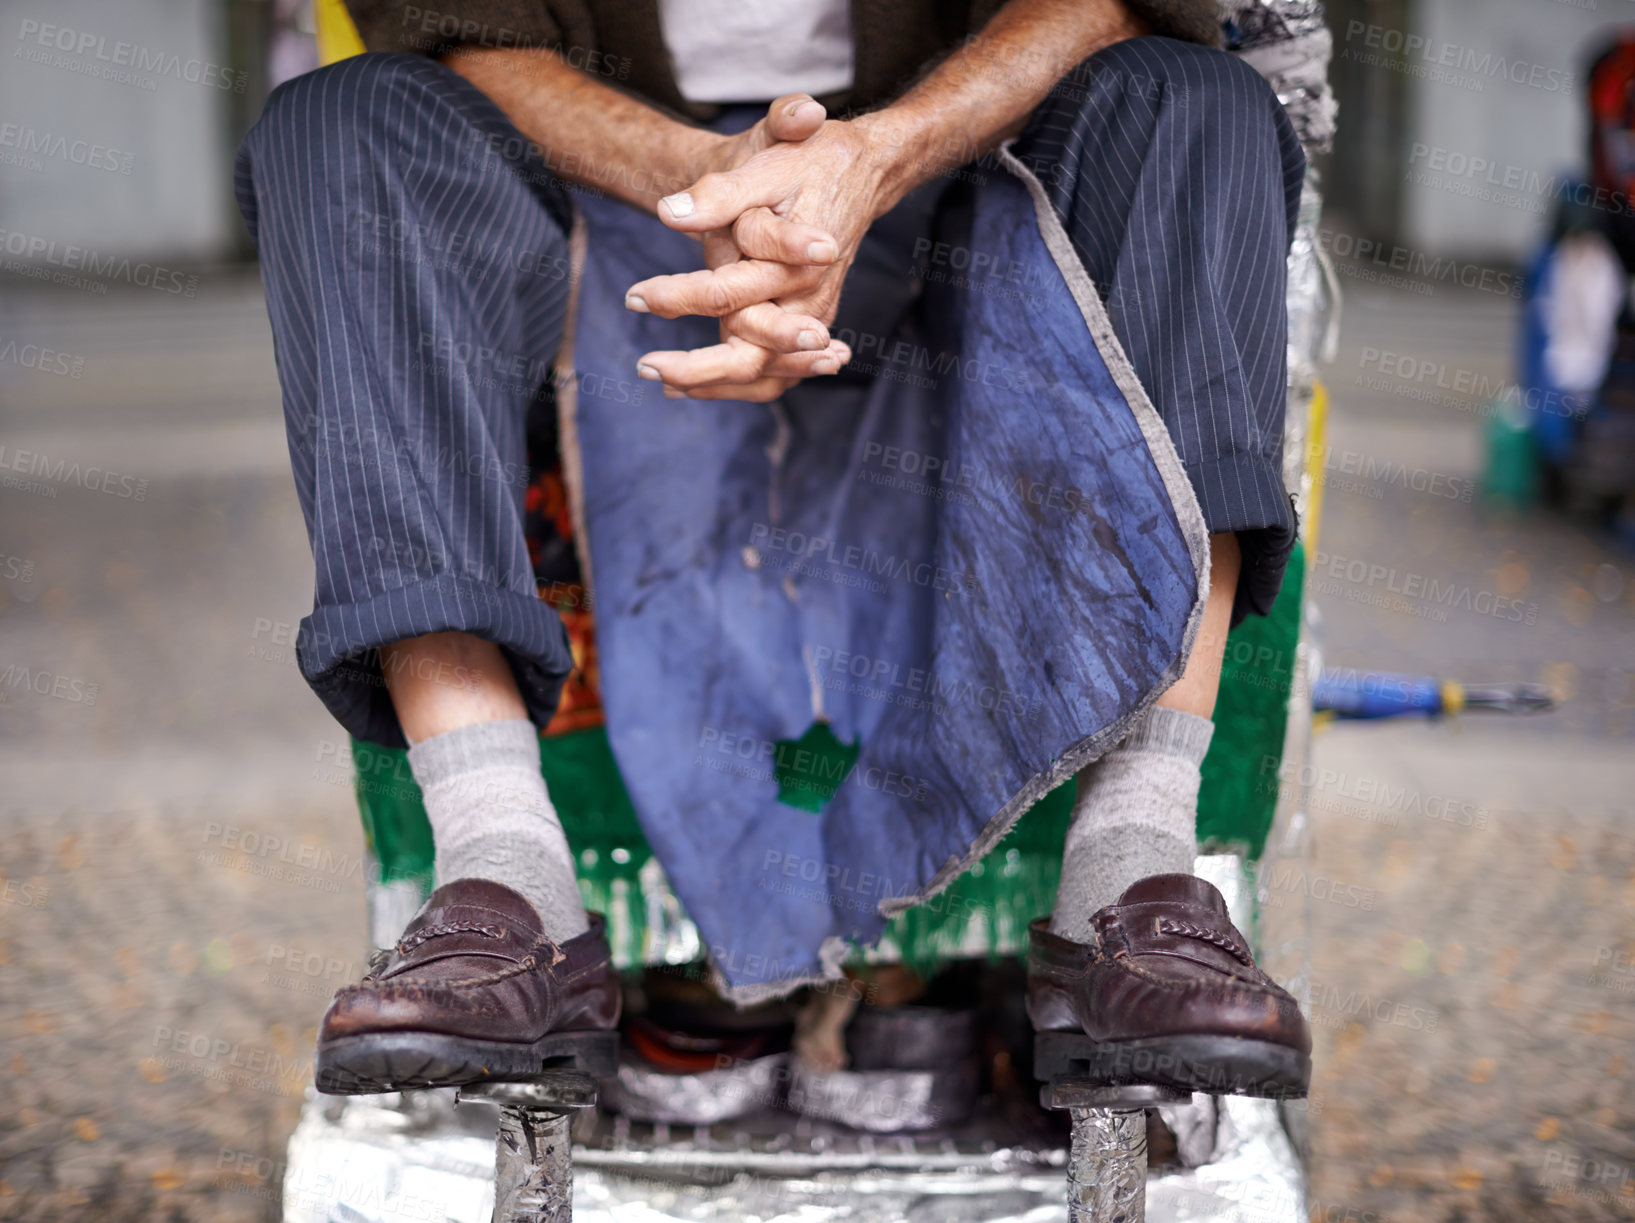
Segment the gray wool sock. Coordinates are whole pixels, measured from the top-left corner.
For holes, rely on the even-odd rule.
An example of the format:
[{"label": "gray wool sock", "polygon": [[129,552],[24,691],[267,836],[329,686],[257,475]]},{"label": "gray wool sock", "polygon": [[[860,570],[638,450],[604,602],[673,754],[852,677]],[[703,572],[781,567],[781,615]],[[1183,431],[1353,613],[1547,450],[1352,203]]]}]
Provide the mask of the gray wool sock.
[{"label": "gray wool sock", "polygon": [[1108,754],[1078,775],[1074,813],[1066,838],[1060,885],[1051,922],[1052,931],[1087,942],[1093,913],[1116,900],[1133,882],[1158,873],[1192,873],[1196,854],[1196,817],[1201,765],[1212,737],[1214,723],[1197,715],[1155,706],[1130,735]]},{"label": "gray wool sock", "polygon": [[473,724],[437,735],[409,748],[410,769],[421,788],[434,839],[437,885],[463,878],[481,878],[510,886],[528,899],[538,911],[547,937],[563,942],[589,928],[578,888],[572,854],[541,774],[538,733],[530,721],[520,719]]}]

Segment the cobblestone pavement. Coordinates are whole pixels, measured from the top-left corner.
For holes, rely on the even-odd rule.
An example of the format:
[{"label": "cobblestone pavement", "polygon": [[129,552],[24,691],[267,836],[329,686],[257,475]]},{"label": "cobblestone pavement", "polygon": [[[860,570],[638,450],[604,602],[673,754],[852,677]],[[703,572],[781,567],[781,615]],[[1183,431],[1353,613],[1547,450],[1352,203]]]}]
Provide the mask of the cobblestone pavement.
[{"label": "cobblestone pavement", "polygon": [[[287,634],[306,606],[311,571],[285,465],[267,329],[253,278],[209,282],[193,302],[7,289],[0,302],[6,335],[45,338],[85,358],[79,379],[0,367],[0,442],[147,480],[140,500],[72,484],[0,489],[0,676],[0,975],[0,1218],[39,1220],[276,1220],[280,1157],[310,1074],[311,1033],[332,988],[359,975],[363,950],[361,839],[333,727],[293,673]],[[1269,902],[1284,920],[1310,909],[1318,1072],[1310,1106],[1315,1220],[1617,1219],[1635,1212],[1635,1094],[1630,1090],[1635,982],[1635,840],[1626,828],[1634,788],[1630,558],[1564,521],[1487,519],[1461,491],[1480,469],[1481,405],[1426,394],[1390,352],[1504,378],[1513,315],[1498,298],[1399,298],[1360,290],[1349,300],[1344,348],[1327,376],[1337,395],[1318,597],[1327,661],[1478,679],[1547,679],[1570,697],[1560,712],[1534,720],[1334,727],[1319,737],[1313,761],[1314,856],[1308,870],[1273,877]],[[1408,574],[1453,585],[1451,598],[1403,599]],[[1357,558],[1400,576],[1353,579]]]}]

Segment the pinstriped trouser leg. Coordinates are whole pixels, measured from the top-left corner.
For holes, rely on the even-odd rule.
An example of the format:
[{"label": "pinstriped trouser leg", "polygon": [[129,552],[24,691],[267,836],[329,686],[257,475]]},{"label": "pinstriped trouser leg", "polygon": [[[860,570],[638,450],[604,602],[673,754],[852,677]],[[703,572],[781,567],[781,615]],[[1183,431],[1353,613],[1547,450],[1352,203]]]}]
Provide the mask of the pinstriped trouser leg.
[{"label": "pinstriped trouser leg", "polygon": [[423,633],[460,629],[494,641],[506,650],[532,718],[546,721],[572,663],[559,617],[537,599],[520,514],[528,479],[524,436],[526,411],[548,378],[562,332],[568,296],[568,198],[500,110],[450,70],[423,57],[375,54],[354,58],[295,79],[276,91],[239,152],[235,190],[259,249],[282,387],[291,461],[316,563],[315,607],[301,627],[300,670],[347,731],[390,746],[404,741],[381,676],[378,647]]},{"label": "pinstriped trouser leg", "polygon": [[1177,447],[1211,532],[1237,531],[1245,557],[1235,614],[1266,611],[1275,597],[1294,537],[1294,517],[1280,474],[1286,391],[1286,260],[1306,164],[1297,139],[1276,95],[1252,67],[1224,52],[1159,37],[1140,37],[1106,47],[1066,77],[1036,113],[1017,150],[1044,183],[1081,260],[1107,303],[1111,324]]}]

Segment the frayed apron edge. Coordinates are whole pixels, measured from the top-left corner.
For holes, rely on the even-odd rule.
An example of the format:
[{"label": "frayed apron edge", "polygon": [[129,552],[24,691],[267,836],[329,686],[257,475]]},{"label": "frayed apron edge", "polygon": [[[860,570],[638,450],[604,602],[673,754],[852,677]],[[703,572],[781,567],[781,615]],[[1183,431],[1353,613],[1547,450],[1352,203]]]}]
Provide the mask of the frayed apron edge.
[{"label": "frayed apron edge", "polygon": [[938,895],[997,845],[1023,814],[1047,794],[1121,742],[1153,703],[1181,676],[1195,644],[1209,592],[1210,572],[1209,538],[1202,512],[1169,433],[1126,356],[1097,290],[1037,177],[1012,153],[1013,139],[998,149],[999,162],[1026,187],[1033,202],[1041,236],[1079,309],[1100,355],[1133,414],[1169,496],[1194,566],[1197,593],[1185,626],[1181,648],[1155,684],[1128,714],[1064,752],[1047,772],[1035,776],[988,822],[963,858],[950,859],[918,894],[882,898],[877,911],[889,919]]},{"label": "frayed apron edge", "polygon": [[844,979],[843,965],[854,949],[853,941],[832,934],[824,940],[819,949],[820,970],[816,973],[769,982],[754,983],[735,987],[729,983],[714,962],[710,962],[710,982],[722,998],[739,1008],[746,1008],[779,999],[799,989]]}]

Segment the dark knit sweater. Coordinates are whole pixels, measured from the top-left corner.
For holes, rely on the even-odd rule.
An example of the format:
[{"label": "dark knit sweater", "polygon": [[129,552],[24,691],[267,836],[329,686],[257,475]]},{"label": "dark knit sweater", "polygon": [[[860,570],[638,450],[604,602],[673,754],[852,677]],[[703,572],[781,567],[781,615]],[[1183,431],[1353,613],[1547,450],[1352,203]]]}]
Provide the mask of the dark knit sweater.
[{"label": "dark knit sweater", "polygon": [[[567,62],[670,111],[705,122],[719,110],[713,105],[687,103],[679,92],[661,33],[657,0],[431,0],[413,5],[402,0],[345,0],[368,50],[441,54],[463,44],[496,47],[546,47],[559,49]],[[937,58],[984,25],[1005,0],[851,0],[855,72],[851,90],[820,99],[836,114],[882,104],[906,90]],[[1221,41],[1214,0],[1124,0],[1158,34],[1214,46]]]}]

